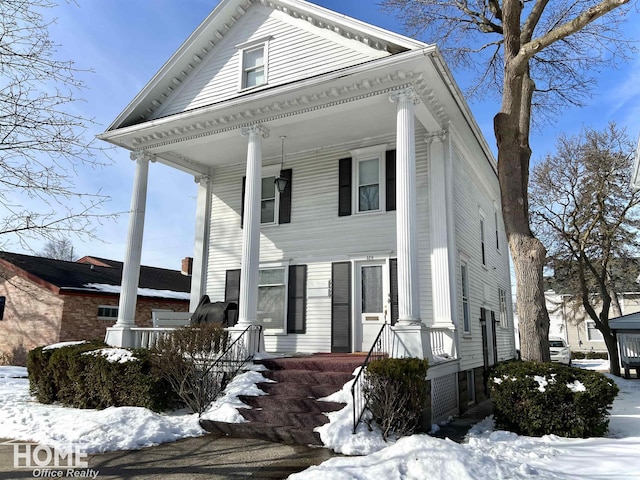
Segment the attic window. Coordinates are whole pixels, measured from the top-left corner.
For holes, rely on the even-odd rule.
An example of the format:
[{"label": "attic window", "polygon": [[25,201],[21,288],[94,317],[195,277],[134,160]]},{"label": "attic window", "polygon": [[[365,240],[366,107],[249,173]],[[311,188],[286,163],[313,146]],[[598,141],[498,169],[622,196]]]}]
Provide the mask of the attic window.
[{"label": "attic window", "polygon": [[247,43],[235,46],[240,49],[241,61],[241,73],[240,88],[241,90],[254,88],[263,85],[267,83],[268,65],[268,44],[269,38],[260,39]]}]

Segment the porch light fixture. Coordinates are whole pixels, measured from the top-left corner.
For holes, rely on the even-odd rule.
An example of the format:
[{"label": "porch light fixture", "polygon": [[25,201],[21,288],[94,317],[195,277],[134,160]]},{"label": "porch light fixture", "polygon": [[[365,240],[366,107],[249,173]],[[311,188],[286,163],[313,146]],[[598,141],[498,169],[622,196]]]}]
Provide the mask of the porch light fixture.
[{"label": "porch light fixture", "polygon": [[281,142],[281,167],[279,175],[275,178],[274,182],[278,191],[281,195],[285,190],[288,182],[287,178],[283,177],[282,175],[284,159],[284,143],[286,136],[280,136]]}]

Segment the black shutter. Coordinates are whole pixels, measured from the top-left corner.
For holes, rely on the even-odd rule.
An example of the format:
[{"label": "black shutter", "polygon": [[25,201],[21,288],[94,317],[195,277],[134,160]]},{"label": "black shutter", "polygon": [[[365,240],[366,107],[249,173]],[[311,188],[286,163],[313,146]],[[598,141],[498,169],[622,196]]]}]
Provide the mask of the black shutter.
[{"label": "black shutter", "polygon": [[338,216],[347,216],[351,215],[351,193],[352,189],[351,185],[352,175],[352,158],[344,158],[339,160],[339,209]]},{"label": "black shutter", "polygon": [[0,296],[0,320],[3,320],[4,318],[4,313],[6,301],[6,296]]},{"label": "black shutter", "polygon": [[392,211],[396,210],[396,150],[390,150],[386,152],[385,171],[385,178],[386,190],[385,194],[386,202],[386,211]]},{"label": "black shutter", "polygon": [[288,286],[287,333],[297,333],[304,334],[306,331],[306,275],[307,265],[297,265],[289,267]]},{"label": "black shutter", "polygon": [[287,179],[286,189],[280,194],[279,199],[279,214],[278,218],[280,224],[289,223],[291,222],[291,215],[292,193],[292,169],[288,169],[280,171],[280,177]]},{"label": "black shutter", "polygon": [[492,339],[493,343],[492,345],[493,363],[494,365],[498,363],[498,349],[497,345],[496,324],[496,312],[491,310],[491,321]]},{"label": "black shutter", "polygon": [[241,228],[243,227],[244,209],[245,198],[246,180],[246,175],[242,180],[241,202]]},{"label": "black shutter", "polygon": [[351,262],[338,262],[332,264],[332,287],[331,310],[331,352],[340,353],[346,353],[351,352]]},{"label": "black shutter", "polygon": [[[225,302],[233,302],[237,304],[239,302],[240,284],[240,275],[241,269],[226,271],[225,286]],[[239,309],[231,310],[228,313],[228,320],[230,325],[235,325],[237,322]]]},{"label": "black shutter", "polygon": [[398,319],[398,280],[397,259],[390,259],[389,263],[390,269],[390,309],[391,307],[390,321],[391,325],[395,325]]}]

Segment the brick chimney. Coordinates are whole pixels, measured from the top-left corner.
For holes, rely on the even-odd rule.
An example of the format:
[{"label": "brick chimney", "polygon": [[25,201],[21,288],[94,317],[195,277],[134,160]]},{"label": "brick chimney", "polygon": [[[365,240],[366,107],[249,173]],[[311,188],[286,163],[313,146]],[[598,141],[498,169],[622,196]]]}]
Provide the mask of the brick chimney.
[{"label": "brick chimney", "polygon": [[191,276],[192,274],[193,262],[193,258],[191,257],[186,257],[182,259],[182,266],[181,273],[184,275]]}]

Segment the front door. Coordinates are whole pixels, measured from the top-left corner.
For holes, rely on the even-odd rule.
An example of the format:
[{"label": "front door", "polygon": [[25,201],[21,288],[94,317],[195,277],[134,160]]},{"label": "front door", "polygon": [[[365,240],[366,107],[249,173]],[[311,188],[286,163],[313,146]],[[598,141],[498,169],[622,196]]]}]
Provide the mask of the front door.
[{"label": "front door", "polygon": [[357,297],[356,306],[358,310],[355,315],[356,321],[354,337],[356,341],[354,346],[356,351],[369,351],[377,335],[389,314],[389,283],[387,262],[383,260],[372,260],[356,263],[356,279]]}]

